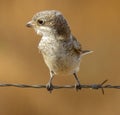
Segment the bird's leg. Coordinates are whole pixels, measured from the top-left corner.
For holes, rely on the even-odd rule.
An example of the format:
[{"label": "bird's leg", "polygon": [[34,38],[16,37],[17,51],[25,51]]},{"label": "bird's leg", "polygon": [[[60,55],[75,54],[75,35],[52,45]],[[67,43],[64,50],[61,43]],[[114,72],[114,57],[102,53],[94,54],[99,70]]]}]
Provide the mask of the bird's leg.
[{"label": "bird's leg", "polygon": [[78,74],[74,73],[73,74],[77,82],[75,85],[76,90],[81,89],[81,85],[77,75]]},{"label": "bird's leg", "polygon": [[50,77],[49,81],[46,86],[47,90],[51,92],[53,89],[52,81],[54,76],[54,72],[52,71],[50,71]]}]

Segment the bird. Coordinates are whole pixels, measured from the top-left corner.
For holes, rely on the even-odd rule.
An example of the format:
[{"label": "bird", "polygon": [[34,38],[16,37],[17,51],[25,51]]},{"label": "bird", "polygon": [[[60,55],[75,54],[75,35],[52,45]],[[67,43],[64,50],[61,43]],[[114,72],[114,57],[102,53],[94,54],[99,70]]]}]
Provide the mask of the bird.
[{"label": "bird", "polygon": [[66,76],[70,75],[73,75],[76,81],[75,85],[75,89],[77,90],[82,88],[81,87],[80,81],[77,74],[79,70],[80,65],[81,57],[92,52],[91,50],[83,50],[81,45],[80,43],[72,33],[68,23],[67,21],[61,12],[56,10],[45,10],[37,13],[33,16],[32,20],[27,23],[26,26],[30,28],[33,28],[37,34],[38,35],[42,36],[41,37],[38,47],[39,50],[43,56],[44,61],[49,69],[50,73],[50,78],[47,84],[46,85],[47,90],[51,92],[54,89],[52,81],[53,81],[54,76],[61,75]]}]

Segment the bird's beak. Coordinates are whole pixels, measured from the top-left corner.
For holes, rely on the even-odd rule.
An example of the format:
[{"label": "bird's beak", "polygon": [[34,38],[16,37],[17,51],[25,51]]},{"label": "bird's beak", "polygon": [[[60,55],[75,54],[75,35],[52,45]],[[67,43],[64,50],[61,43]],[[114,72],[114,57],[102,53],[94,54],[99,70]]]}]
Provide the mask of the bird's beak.
[{"label": "bird's beak", "polygon": [[32,28],[34,26],[34,22],[33,21],[29,21],[26,25],[27,27]]}]

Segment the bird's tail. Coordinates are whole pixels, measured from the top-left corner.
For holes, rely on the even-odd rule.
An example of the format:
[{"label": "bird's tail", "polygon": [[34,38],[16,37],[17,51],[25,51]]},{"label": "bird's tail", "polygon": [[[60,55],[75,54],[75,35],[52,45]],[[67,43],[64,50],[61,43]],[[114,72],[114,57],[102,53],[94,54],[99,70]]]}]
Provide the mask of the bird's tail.
[{"label": "bird's tail", "polygon": [[94,51],[88,50],[83,50],[82,52],[82,56],[86,55],[93,52]]}]

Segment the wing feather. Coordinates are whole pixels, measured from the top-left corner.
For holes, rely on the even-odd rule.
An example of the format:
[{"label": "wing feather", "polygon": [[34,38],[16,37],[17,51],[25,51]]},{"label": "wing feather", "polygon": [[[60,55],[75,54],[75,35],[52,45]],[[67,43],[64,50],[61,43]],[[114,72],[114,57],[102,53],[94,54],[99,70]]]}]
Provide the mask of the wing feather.
[{"label": "wing feather", "polygon": [[82,47],[78,40],[73,36],[72,35],[73,43],[73,47],[76,52],[80,55],[83,54],[81,55],[85,55],[93,52],[94,51],[88,50],[82,50]]}]

